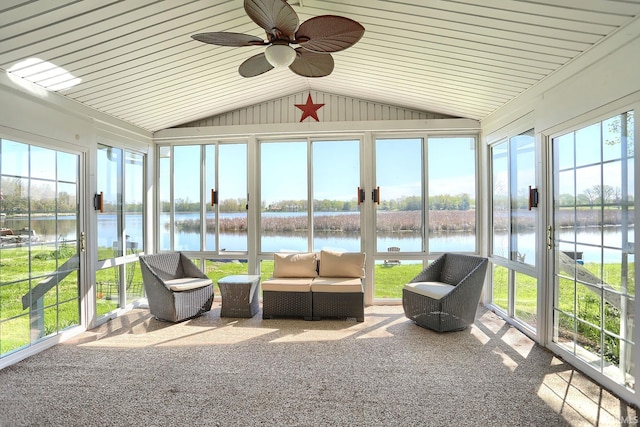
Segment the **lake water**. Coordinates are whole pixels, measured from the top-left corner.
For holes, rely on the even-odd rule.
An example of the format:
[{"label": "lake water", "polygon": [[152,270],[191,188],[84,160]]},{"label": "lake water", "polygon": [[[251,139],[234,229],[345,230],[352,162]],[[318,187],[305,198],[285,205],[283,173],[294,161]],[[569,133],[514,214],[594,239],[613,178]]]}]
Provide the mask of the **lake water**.
[{"label": "lake water", "polygon": [[[610,227],[601,234],[597,228],[579,230],[576,240],[582,244],[576,250],[584,252],[584,261],[600,259],[601,238],[605,246],[619,247],[621,240],[621,228]],[[62,240],[74,240],[76,233],[76,221],[74,216],[59,216],[57,221],[49,217],[32,217],[31,226],[44,241]],[[475,251],[475,235],[468,233],[440,233],[431,235],[429,242],[429,252]],[[276,235],[262,235],[262,252],[297,251],[307,251],[307,233],[289,233]],[[388,233],[377,236],[377,244],[380,252],[385,252],[389,246],[399,246],[403,252],[422,252],[422,243],[417,233]],[[358,235],[348,235],[326,232],[315,236],[314,247],[319,248],[349,251],[361,251],[361,243]],[[117,229],[116,216],[101,214],[98,221],[99,247],[111,247],[117,239]],[[200,237],[198,233],[179,231],[174,236],[175,250],[199,250]],[[220,248],[228,250],[246,250],[247,246],[246,235],[241,233],[220,233]],[[535,233],[518,234],[518,250],[527,260],[534,259]],[[141,229],[142,219],[140,215],[128,215],[127,222],[129,241],[142,243]],[[5,218],[1,226],[17,230],[29,227],[27,218]],[[504,233],[495,235],[495,246],[497,255],[507,256],[508,235]],[[619,262],[619,250],[605,250],[603,256],[605,262]],[[176,214],[177,221],[198,218],[195,214]],[[560,233],[561,240],[571,241],[574,233],[569,230]],[[208,248],[214,248],[214,234],[206,236]],[[634,231],[631,226],[628,236],[629,241],[634,242]],[[293,213],[269,213],[269,215],[289,216]],[[163,242],[162,247],[168,247],[167,242]],[[228,214],[232,217],[242,214]],[[167,222],[166,217],[160,219]]]}]

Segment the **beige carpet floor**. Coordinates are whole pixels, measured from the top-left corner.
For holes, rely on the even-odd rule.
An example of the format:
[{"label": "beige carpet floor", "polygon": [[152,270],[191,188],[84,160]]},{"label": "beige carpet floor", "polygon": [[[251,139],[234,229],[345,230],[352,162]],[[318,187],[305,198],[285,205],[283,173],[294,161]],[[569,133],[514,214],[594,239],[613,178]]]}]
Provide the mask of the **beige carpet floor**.
[{"label": "beige carpet floor", "polygon": [[220,318],[220,305],[216,300],[212,311],[201,317],[178,324],[160,322],[150,316],[147,310],[138,310],[0,371],[0,426],[258,426],[496,426],[620,425],[622,417],[633,417],[637,412],[491,313],[480,308],[475,326],[461,332],[441,334],[418,327],[403,316],[401,306],[368,306],[365,321],[337,320],[308,321],[293,319],[262,320],[260,313],[251,319]]}]

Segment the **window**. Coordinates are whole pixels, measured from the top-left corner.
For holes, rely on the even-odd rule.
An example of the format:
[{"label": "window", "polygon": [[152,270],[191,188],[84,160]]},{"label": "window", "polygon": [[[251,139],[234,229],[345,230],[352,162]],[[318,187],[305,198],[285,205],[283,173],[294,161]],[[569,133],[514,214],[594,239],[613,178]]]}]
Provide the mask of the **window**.
[{"label": "window", "polygon": [[313,195],[313,251],[319,251],[323,249],[358,252],[362,250],[361,245],[361,226],[360,205],[357,199],[357,190],[360,185],[360,140],[341,140],[339,141],[312,141]]},{"label": "window", "polygon": [[423,139],[417,138],[408,138],[404,139],[377,139],[375,147],[376,164],[375,175],[377,197],[376,222],[377,252],[395,252],[394,248],[398,248],[398,252],[423,252],[425,247],[423,239],[424,204],[423,199],[424,192],[423,179],[424,168],[423,153],[424,148]]},{"label": "window", "polygon": [[[476,204],[477,178],[477,137],[465,136],[377,138],[371,150],[367,150],[361,137],[266,139],[257,142],[255,148],[248,142],[215,142],[204,144],[162,145],[158,147],[158,196],[160,217],[157,242],[161,251],[184,250],[199,261],[209,276],[259,271],[267,275],[272,268],[272,252],[319,252],[324,249],[340,251],[366,251],[375,264],[375,299],[400,299],[403,285],[422,271],[426,253],[431,260],[444,251],[477,253]],[[364,188],[363,182],[376,182],[369,188]],[[372,164],[365,160],[365,155],[373,160]],[[258,218],[248,218],[255,212]]]},{"label": "window", "polygon": [[422,270],[425,252],[433,257],[442,252],[477,252],[476,205],[476,138],[467,136],[412,138],[378,138],[375,142],[375,184],[376,210],[375,221],[376,242],[375,299],[399,299],[402,295],[402,287]]},{"label": "window", "polygon": [[470,137],[429,137],[428,142],[428,159],[429,221],[429,253],[448,252],[476,252],[476,165],[476,138]]},{"label": "window", "polygon": [[158,245],[160,251],[184,251],[214,282],[227,275],[248,273],[248,165],[247,143],[242,142],[202,144],[198,145],[166,145],[158,147]]},{"label": "window", "polygon": [[292,251],[305,252],[309,250],[309,207],[307,147],[307,141],[293,141],[291,142],[264,142],[260,144],[261,169],[260,189],[261,199],[261,217],[260,224],[261,252],[273,252]]},{"label": "window", "polygon": [[357,199],[357,191],[360,184],[360,140],[305,140],[281,142],[262,142],[260,146],[261,172],[260,186],[261,192],[261,252],[302,251],[318,251],[325,249],[344,251],[361,251],[360,205]]},{"label": "window", "polygon": [[160,146],[158,150],[158,168],[159,172],[158,195],[160,216],[158,224],[159,247],[161,251],[210,251],[218,253],[239,252],[246,253],[248,249],[248,204],[247,147],[246,143],[223,143],[219,144]]}]

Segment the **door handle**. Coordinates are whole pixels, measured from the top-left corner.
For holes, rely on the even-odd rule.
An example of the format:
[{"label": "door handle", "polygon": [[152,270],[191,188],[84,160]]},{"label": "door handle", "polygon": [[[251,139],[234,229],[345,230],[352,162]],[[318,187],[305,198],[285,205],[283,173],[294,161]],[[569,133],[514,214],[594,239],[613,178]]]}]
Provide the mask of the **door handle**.
[{"label": "door handle", "polygon": [[215,191],[215,189],[211,189],[211,206],[215,206],[215,204],[218,204],[218,192]]},{"label": "door handle", "polygon": [[359,205],[365,201],[365,190],[360,187],[358,187],[357,190],[357,199],[358,203],[357,204]]},{"label": "door handle", "polygon": [[379,206],[380,204],[380,188],[379,186],[375,188],[372,193],[372,198],[373,202],[378,204]]},{"label": "door handle", "polygon": [[532,186],[529,186],[529,197],[528,210],[531,210],[533,206],[534,207],[538,207],[539,199],[539,194],[537,188],[532,188]]}]

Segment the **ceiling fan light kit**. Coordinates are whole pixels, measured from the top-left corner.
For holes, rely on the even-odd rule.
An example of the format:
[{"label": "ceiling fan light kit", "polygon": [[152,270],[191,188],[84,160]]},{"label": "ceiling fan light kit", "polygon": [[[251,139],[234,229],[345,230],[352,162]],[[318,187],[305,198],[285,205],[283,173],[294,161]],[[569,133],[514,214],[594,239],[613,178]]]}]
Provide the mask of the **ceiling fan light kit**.
[{"label": "ceiling fan light kit", "polygon": [[[253,56],[244,61],[239,68],[240,75],[244,77],[253,77],[264,73],[276,67],[289,67],[291,71],[304,77],[321,77],[329,75],[333,71],[334,63],[331,53],[343,50],[355,44],[364,34],[365,28],[356,21],[341,16],[325,15],[314,17],[300,24],[296,13],[286,0],[244,0],[244,9],[248,16],[257,24],[266,31],[267,40],[244,34],[228,32],[215,32],[195,34],[191,37],[198,41],[214,45],[230,47],[257,46],[267,46],[264,52]],[[290,44],[300,45],[295,50]]]},{"label": "ceiling fan light kit", "polygon": [[292,47],[287,44],[272,44],[266,48],[264,53],[267,60],[273,67],[289,67],[293,62],[296,58],[296,51]]}]

